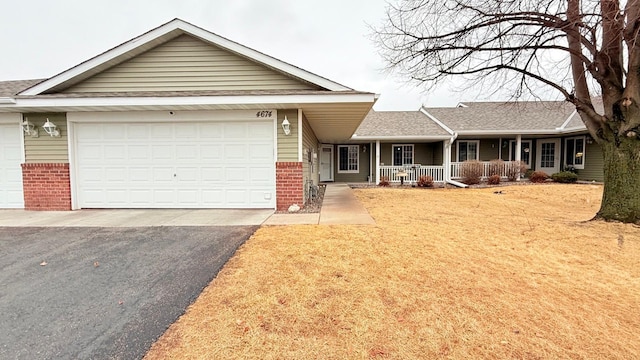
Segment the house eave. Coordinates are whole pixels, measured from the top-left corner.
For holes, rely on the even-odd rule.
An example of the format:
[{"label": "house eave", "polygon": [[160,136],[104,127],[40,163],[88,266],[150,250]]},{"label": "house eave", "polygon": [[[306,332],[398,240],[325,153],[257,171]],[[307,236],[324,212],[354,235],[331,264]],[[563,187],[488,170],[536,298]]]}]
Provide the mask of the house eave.
[{"label": "house eave", "polygon": [[[561,135],[570,131],[566,129],[558,129],[560,128],[552,130],[487,130],[457,131],[458,135],[463,136],[493,136],[516,135]],[[583,131],[586,129],[582,129]]]}]

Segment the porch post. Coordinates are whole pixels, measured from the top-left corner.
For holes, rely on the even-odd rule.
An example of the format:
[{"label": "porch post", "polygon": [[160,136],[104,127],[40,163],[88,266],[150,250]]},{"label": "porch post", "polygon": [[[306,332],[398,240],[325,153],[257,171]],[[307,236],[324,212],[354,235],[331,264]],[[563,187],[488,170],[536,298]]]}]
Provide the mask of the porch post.
[{"label": "porch post", "polygon": [[372,176],[373,178],[373,150],[372,152],[373,147],[373,143],[371,141],[369,144],[369,172],[368,181],[369,185],[372,181],[373,180]]},{"label": "porch post", "polygon": [[445,140],[444,142],[443,140],[443,177],[446,184],[447,179],[450,179],[451,165],[451,158],[450,160],[451,153],[450,146],[450,142],[449,140]]},{"label": "porch post", "polygon": [[498,159],[501,160],[502,160],[502,139],[500,136],[498,144],[498,150],[499,154]]},{"label": "porch post", "polygon": [[376,142],[376,147],[375,166],[375,183],[376,185],[380,183],[380,142],[378,139]]},{"label": "porch post", "polygon": [[[521,153],[522,137],[519,133],[516,137],[516,141],[515,158],[516,161],[519,162],[521,161]],[[518,178],[517,176],[516,181],[518,181],[520,180],[520,176],[518,174]]]}]

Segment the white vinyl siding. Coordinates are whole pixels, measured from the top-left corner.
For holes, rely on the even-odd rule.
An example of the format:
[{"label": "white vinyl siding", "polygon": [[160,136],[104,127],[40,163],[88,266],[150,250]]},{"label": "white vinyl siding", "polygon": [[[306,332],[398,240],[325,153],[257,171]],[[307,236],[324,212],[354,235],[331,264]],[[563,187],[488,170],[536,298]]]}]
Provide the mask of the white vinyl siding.
[{"label": "white vinyl siding", "polygon": [[14,124],[6,124],[0,123],[0,208],[24,208],[22,173],[21,165],[22,159],[21,153],[22,149],[20,138],[22,130],[17,120]]},{"label": "white vinyl siding", "polygon": [[359,173],[359,145],[338,145],[338,173]]},{"label": "white vinyl siding", "polygon": [[584,135],[579,137],[574,137],[565,139],[565,161],[564,165],[568,167],[572,166],[577,169],[584,169],[585,157],[585,139]]},{"label": "white vinyl siding", "polygon": [[66,93],[101,92],[180,91],[217,90],[289,90],[294,89],[317,90],[318,87],[288,76],[216,46],[187,35],[183,35],[175,39],[150,50],[138,56],[113,67],[65,90]]}]

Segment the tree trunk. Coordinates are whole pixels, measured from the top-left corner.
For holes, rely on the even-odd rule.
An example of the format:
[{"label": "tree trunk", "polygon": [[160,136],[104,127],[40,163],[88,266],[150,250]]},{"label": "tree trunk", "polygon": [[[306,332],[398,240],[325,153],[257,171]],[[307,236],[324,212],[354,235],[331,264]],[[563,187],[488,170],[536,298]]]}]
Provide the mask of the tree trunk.
[{"label": "tree trunk", "polygon": [[621,137],[612,141],[600,141],[604,158],[604,190],[601,207],[595,218],[610,221],[617,221],[640,224],[640,141],[635,137]]}]

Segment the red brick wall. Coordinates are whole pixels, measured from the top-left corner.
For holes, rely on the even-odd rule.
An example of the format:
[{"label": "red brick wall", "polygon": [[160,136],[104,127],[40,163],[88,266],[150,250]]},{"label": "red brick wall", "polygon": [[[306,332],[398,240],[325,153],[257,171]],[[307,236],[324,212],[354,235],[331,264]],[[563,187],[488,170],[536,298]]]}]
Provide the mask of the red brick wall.
[{"label": "red brick wall", "polygon": [[291,204],[296,204],[302,207],[303,205],[303,173],[302,162],[276,162],[276,194],[277,210],[287,210]]},{"label": "red brick wall", "polygon": [[69,164],[63,163],[28,163],[22,165],[23,184],[25,205],[25,210],[71,210],[70,177],[69,168]]}]

